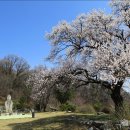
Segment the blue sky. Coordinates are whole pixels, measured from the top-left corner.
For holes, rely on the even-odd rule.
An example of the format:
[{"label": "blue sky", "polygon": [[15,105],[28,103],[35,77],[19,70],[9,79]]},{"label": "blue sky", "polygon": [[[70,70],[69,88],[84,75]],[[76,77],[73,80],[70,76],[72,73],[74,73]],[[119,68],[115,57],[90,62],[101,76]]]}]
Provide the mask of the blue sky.
[{"label": "blue sky", "polygon": [[92,0],[91,1],[85,0],[87,1],[18,1],[0,1],[0,58],[2,58],[7,55],[12,54],[25,58],[32,68],[40,64],[45,65],[45,64],[50,67],[53,66],[49,63],[44,61],[44,60],[48,55],[50,50],[50,46],[48,41],[44,38],[45,32],[46,32],[50,31],[52,27],[56,25],[58,21],[65,20],[69,21],[73,20],[76,16],[82,13],[90,12],[93,9],[102,9],[106,11],[106,12],[110,12],[110,8],[107,0],[96,1]]}]

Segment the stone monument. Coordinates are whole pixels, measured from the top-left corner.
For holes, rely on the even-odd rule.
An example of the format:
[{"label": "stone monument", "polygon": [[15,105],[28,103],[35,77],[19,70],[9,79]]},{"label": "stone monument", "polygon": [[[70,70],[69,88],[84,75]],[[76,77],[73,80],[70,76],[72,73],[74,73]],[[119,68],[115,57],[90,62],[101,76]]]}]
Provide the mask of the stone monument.
[{"label": "stone monument", "polygon": [[9,113],[10,115],[14,112],[12,110],[13,106],[13,103],[11,99],[11,95],[9,95],[11,94],[7,95],[7,100],[5,102],[6,113]]}]

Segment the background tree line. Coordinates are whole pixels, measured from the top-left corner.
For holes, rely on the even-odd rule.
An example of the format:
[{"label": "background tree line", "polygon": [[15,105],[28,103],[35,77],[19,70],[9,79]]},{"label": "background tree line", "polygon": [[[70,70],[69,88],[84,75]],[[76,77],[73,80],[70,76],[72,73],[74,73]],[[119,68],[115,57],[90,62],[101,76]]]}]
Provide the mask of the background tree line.
[{"label": "background tree line", "polygon": [[[58,66],[54,67],[55,68],[48,69],[47,67],[39,65],[33,69],[31,69],[28,63],[23,58],[13,55],[9,55],[4,57],[4,58],[0,60],[0,97],[1,105],[3,106],[6,99],[7,94],[11,94],[14,104],[14,110],[19,110],[23,111],[27,109],[35,108],[36,111],[51,111],[53,107],[54,108],[58,110],[69,111],[73,111],[85,113],[95,113],[101,111],[105,112],[106,113],[110,113],[114,111],[114,105],[111,99],[110,94],[112,93],[105,88],[100,85],[95,83],[89,84],[85,84],[83,85],[81,81],[79,83],[80,76],[79,80],[76,74],[76,78],[72,73],[72,70],[77,66],[79,66],[72,60],[65,61],[61,60],[60,59]],[[125,99],[129,101],[129,95],[125,94]]]},{"label": "background tree line", "polygon": [[[85,112],[88,110],[86,109],[87,105],[85,104],[90,104],[97,110],[101,109],[101,107],[102,103],[109,104],[111,103],[111,101],[108,94],[103,92],[102,88],[98,87],[98,85],[97,84],[93,85],[85,85],[82,87],[77,87],[81,84],[74,79],[70,73],[70,61],[66,63],[62,61],[59,66],[54,68],[50,69],[44,66],[38,66],[33,69],[30,69],[30,67],[26,60],[22,58],[15,55],[9,55],[4,57],[4,58],[0,60],[0,97],[1,105],[4,105],[4,101],[6,100],[6,96],[10,93],[14,102],[14,109],[19,109],[23,110],[26,109],[30,109],[33,107],[38,111],[51,111],[50,107],[57,108],[55,109],[62,110],[76,110],[76,106],[84,106],[81,111]],[[89,108],[92,112],[93,108]]]}]

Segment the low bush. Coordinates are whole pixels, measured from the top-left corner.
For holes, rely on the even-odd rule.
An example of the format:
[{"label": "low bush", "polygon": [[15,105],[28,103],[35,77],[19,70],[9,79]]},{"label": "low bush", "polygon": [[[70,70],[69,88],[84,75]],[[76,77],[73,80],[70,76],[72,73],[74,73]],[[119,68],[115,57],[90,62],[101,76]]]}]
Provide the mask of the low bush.
[{"label": "low bush", "polygon": [[68,111],[75,112],[76,108],[76,106],[72,104],[66,103],[64,105],[63,103],[60,107],[60,110],[63,111]]},{"label": "low bush", "polygon": [[81,106],[77,108],[76,112],[88,114],[96,114],[96,112],[93,106],[89,104],[87,104],[82,106]]},{"label": "low bush", "polygon": [[130,120],[130,104],[129,103],[124,101],[124,105],[123,103],[124,109],[124,118]]},{"label": "low bush", "polygon": [[20,99],[18,100],[13,101],[13,109],[15,110],[19,110],[24,111],[25,108],[30,108],[30,104],[28,103],[27,102],[25,98],[24,97],[20,97]]},{"label": "low bush", "polygon": [[103,105],[101,104],[103,103],[97,102],[94,104],[93,105],[94,109],[98,112],[100,112],[102,108]]},{"label": "low bush", "polygon": [[112,109],[109,107],[103,107],[101,110],[101,112],[108,114],[111,114],[112,113]]}]

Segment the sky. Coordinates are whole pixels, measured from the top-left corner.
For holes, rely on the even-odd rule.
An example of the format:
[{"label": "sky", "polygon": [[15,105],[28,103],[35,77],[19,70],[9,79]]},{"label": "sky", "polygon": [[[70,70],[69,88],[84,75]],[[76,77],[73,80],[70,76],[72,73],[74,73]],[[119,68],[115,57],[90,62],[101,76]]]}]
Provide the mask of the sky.
[{"label": "sky", "polygon": [[99,1],[95,0],[89,0],[91,1],[85,0],[87,1],[0,1],[0,59],[4,57],[5,56],[12,54],[22,57],[28,62],[31,67],[32,68],[38,65],[45,65],[49,67],[50,67],[54,66],[50,63],[45,61],[45,59],[49,54],[51,46],[45,37],[45,32],[50,32],[52,27],[56,25],[59,21],[64,20],[68,20],[66,21],[70,22],[77,17],[76,16],[82,13],[86,13],[89,12],[94,9],[102,9],[106,11],[107,13],[111,12],[109,5],[107,0],[103,0]]}]

